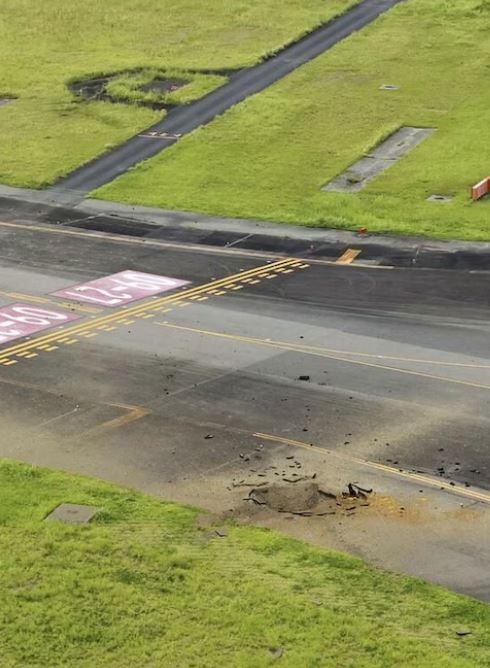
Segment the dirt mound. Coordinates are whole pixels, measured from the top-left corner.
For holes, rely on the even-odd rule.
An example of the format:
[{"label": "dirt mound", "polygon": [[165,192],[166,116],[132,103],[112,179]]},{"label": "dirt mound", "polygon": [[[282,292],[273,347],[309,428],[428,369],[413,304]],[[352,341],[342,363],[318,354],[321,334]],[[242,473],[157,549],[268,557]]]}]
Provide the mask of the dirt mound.
[{"label": "dirt mound", "polygon": [[[261,505],[266,505],[270,508],[278,511],[289,512],[296,512],[307,511],[316,508],[326,496],[326,493],[320,490],[318,484],[311,482],[300,482],[294,485],[273,484],[255,489],[251,490],[249,497]],[[330,495],[330,501],[333,499]]]},{"label": "dirt mound", "polygon": [[276,483],[251,489],[246,500],[279,512],[297,514],[306,516],[334,514],[342,510],[349,512],[355,511],[358,507],[370,505],[367,501],[367,494],[371,494],[371,490],[363,490],[355,485],[349,483],[347,492],[337,495],[321,489],[317,483],[311,481],[288,484]]}]

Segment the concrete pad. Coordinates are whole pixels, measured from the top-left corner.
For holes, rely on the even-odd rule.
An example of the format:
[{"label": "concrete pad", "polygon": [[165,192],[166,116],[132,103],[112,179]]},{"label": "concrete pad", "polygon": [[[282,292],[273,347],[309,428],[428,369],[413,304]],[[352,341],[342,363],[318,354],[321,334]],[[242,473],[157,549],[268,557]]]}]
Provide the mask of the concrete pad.
[{"label": "concrete pad", "polygon": [[453,198],[451,196],[435,194],[430,196],[427,199],[427,201],[436,202],[451,202]]},{"label": "concrete pad", "polygon": [[429,128],[402,127],[375,148],[369,153],[328,184],[321,189],[326,192],[357,192],[363,189],[365,185],[391,166],[433,133],[435,129]]},{"label": "concrete pad", "polygon": [[60,521],[69,524],[87,524],[93,519],[100,510],[100,509],[94,506],[68,503],[63,503],[53,510],[46,518],[46,520],[55,521]]}]

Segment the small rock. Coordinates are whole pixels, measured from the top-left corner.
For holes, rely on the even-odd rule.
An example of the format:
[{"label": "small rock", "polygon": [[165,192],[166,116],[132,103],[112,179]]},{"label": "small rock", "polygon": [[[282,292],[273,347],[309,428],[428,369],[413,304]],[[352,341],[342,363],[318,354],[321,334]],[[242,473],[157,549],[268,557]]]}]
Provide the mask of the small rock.
[{"label": "small rock", "polygon": [[208,434],[206,435],[205,435],[204,439],[208,440],[214,438],[214,435],[212,434]]},{"label": "small rock", "polygon": [[298,378],[298,380],[303,381],[310,381],[310,376],[308,375],[300,375]]},{"label": "small rock", "polygon": [[216,528],[215,533],[218,537],[224,538],[222,537],[227,537],[227,532],[222,529],[217,529]]}]

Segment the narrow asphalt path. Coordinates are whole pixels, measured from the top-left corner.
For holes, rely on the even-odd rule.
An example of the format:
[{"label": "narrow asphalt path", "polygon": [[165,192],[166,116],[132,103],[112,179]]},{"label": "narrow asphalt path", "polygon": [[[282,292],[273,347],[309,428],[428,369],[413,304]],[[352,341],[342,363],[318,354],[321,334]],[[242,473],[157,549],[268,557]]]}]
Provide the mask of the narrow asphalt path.
[{"label": "narrow asphalt path", "polygon": [[[196,102],[177,108],[169,113],[164,119],[115,149],[93,160],[62,179],[49,190],[53,194],[59,193],[66,200],[67,191],[72,193],[72,202],[79,201],[89,192],[113,180],[140,162],[156,155],[175,143],[181,137],[206,124],[238,103],[270,86],[296,69],[317,57],[353,33],[365,27],[402,0],[364,0],[344,14],[315,30],[270,58],[233,76],[229,82]],[[163,137],[148,136],[148,132],[158,132]]]}]

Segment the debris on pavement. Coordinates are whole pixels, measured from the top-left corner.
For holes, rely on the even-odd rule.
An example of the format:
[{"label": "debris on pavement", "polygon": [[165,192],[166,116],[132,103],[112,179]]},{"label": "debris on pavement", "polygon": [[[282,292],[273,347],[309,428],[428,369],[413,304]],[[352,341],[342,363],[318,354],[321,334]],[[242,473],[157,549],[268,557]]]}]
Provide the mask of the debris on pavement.
[{"label": "debris on pavement", "polygon": [[222,538],[227,537],[228,534],[227,531],[226,531],[222,529],[216,529],[214,532],[216,536]]},{"label": "debris on pavement", "polygon": [[310,376],[308,375],[300,375],[298,378],[298,380],[308,382],[306,381],[310,381]]},{"label": "debris on pavement", "polygon": [[367,495],[371,494],[374,490],[360,487],[357,483],[348,483],[347,488],[349,493],[343,493],[344,497],[348,497],[360,499],[367,499]]}]

